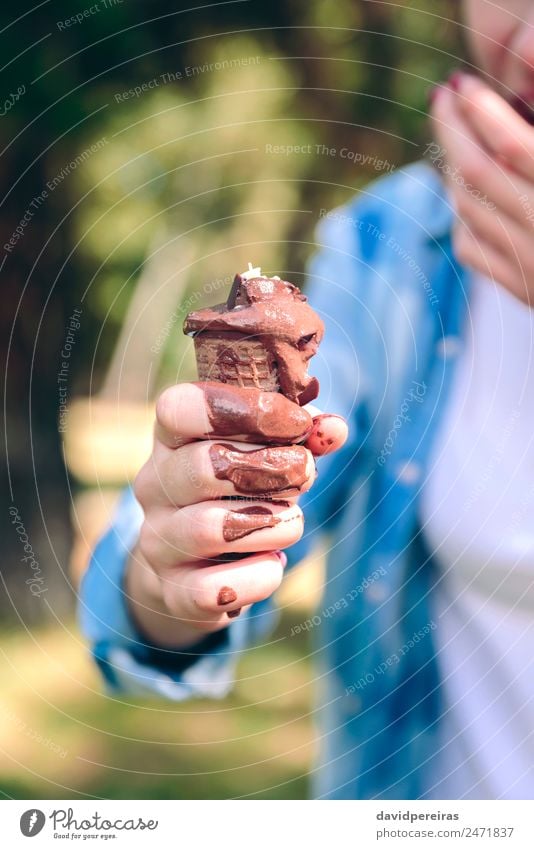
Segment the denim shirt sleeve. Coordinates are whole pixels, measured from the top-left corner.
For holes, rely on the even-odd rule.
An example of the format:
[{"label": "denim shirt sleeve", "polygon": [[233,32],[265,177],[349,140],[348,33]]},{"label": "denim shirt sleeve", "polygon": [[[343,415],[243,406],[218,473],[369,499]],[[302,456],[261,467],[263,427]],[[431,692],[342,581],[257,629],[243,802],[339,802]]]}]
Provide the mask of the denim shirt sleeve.
[{"label": "denim shirt sleeve", "polygon": [[222,698],[232,687],[237,658],[244,648],[272,629],[276,614],[271,604],[263,602],[252,607],[229,627],[208,637],[186,651],[166,649],[150,644],[136,628],[129,611],[124,586],[125,569],[129,555],[136,542],[142,522],[142,511],[129,488],[123,493],[112,524],[95,548],[87,571],[81,583],[78,612],[81,628],[91,645],[93,655],[110,692],[150,693],[178,701],[193,697]]}]

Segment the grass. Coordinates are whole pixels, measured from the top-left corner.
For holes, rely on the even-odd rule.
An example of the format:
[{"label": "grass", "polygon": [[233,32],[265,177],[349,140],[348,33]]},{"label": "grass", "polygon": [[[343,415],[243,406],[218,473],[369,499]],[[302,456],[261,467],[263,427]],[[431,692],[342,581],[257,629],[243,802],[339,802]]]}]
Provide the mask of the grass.
[{"label": "grass", "polygon": [[291,624],[296,621],[294,613],[281,621],[273,642],[246,652],[239,664],[237,683],[231,695],[221,701],[195,700],[180,704],[125,695],[111,697],[103,693],[100,679],[74,624],[31,633],[15,632],[4,637],[0,659],[0,687],[3,695],[0,710],[0,792],[4,798],[71,799],[85,798],[126,799],[278,798],[296,799],[307,798],[308,776],[315,741],[311,721],[311,672],[306,635],[288,638]]}]

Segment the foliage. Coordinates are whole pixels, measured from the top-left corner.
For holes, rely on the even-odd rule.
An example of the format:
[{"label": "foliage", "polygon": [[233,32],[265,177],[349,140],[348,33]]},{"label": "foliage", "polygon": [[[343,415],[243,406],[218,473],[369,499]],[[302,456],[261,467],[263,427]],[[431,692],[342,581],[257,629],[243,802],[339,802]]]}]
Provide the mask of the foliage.
[{"label": "foliage", "polygon": [[[2,149],[0,245],[8,243],[30,206],[34,213],[14,247],[2,255],[3,308],[0,314],[6,375],[6,447],[11,489],[0,513],[5,519],[13,502],[19,511],[48,584],[46,602],[31,597],[21,577],[20,544],[9,522],[2,530],[3,550],[1,616],[22,626],[56,618],[46,662],[35,662],[50,638],[32,630],[5,641],[7,662],[1,684],[3,693],[17,691],[8,721],[14,749],[4,762],[3,793],[18,797],[147,797],[265,795],[304,796],[311,741],[307,695],[308,668],[295,644],[255,652],[245,660],[243,683],[221,709],[223,736],[240,738],[232,754],[227,744],[193,745],[216,730],[204,703],[174,709],[139,702],[138,709],[99,694],[100,685],[78,641],[61,628],[73,600],[68,574],[73,484],[65,469],[58,426],[58,375],[68,318],[74,308],[83,311],[68,372],[68,398],[101,389],[119,333],[143,276],[154,283],[139,314],[121,366],[120,399],[143,398],[165,383],[191,375],[191,358],[180,330],[184,307],[197,293],[204,304],[223,300],[231,276],[250,261],[300,284],[321,212],[350,200],[368,181],[421,156],[429,135],[425,115],[427,89],[458,64],[459,40],[452,18],[453,0],[396,4],[380,0],[235,0],[192,7],[174,0],[45,0],[39,3],[4,4],[0,9],[3,101],[11,103],[0,119]],[[49,761],[46,746],[30,746],[24,723],[70,748],[69,761]],[[130,742],[154,733],[151,710],[162,711],[161,731],[167,746]],[[284,706],[285,662],[301,693]],[[273,756],[291,737],[299,743],[290,758]],[[34,686],[31,717],[22,708]],[[152,770],[151,780],[136,770]]]}]

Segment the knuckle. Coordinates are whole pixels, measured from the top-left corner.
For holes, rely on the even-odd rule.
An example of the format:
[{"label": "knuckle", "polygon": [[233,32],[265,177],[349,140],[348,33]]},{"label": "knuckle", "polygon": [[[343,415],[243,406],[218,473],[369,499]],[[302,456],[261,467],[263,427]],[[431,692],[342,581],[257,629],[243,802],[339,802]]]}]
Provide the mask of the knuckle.
[{"label": "knuckle", "polygon": [[209,586],[203,586],[201,583],[192,587],[191,592],[191,599],[194,609],[205,615],[213,614],[217,612],[221,612],[221,609],[217,607],[216,598],[212,598],[213,593],[209,592]]},{"label": "knuckle", "polygon": [[201,605],[196,603],[197,599],[188,587],[183,585],[178,585],[174,582],[163,581],[161,589],[163,599],[166,606],[169,611],[180,620],[184,622],[188,627],[200,634],[205,633],[210,633],[217,630],[221,627],[217,620],[213,621],[205,617],[209,615],[210,611],[204,610]]},{"label": "knuckle", "polygon": [[148,463],[145,463],[136,476],[133,483],[133,491],[136,499],[145,510],[149,502],[150,496],[150,482],[152,475]]},{"label": "knuckle", "polygon": [[200,443],[192,445],[187,445],[177,451],[177,459],[180,477],[184,481],[180,498],[182,503],[188,503],[188,493],[192,494],[201,492],[205,500],[210,495],[213,488],[213,474],[206,445]]},{"label": "knuckle", "polygon": [[221,550],[222,543],[221,534],[219,527],[210,515],[210,510],[204,510],[201,505],[193,516],[183,516],[188,531],[189,547],[192,554],[208,557]]},{"label": "knuckle", "polygon": [[158,559],[161,542],[158,534],[150,522],[145,520],[140,528],[138,543],[141,553],[149,563],[157,563]]}]

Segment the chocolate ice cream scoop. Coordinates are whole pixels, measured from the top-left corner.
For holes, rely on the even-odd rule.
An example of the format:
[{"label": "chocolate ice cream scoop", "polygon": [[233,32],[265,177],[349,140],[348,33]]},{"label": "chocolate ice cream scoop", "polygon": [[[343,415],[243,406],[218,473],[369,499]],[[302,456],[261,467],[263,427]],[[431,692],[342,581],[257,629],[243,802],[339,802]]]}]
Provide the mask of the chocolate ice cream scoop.
[{"label": "chocolate ice cream scoop", "polygon": [[303,405],[318,397],[319,385],[317,379],[309,376],[307,370],[308,362],[316,352],[323,336],[324,328],[322,321],[309,305],[306,298],[295,285],[279,278],[262,276],[260,269],[254,269],[249,265],[249,271],[236,276],[227,302],[213,307],[191,312],[184,321],[184,332],[194,338],[199,378],[206,381],[216,381],[240,387],[254,387],[267,391],[280,392],[293,402]]}]

